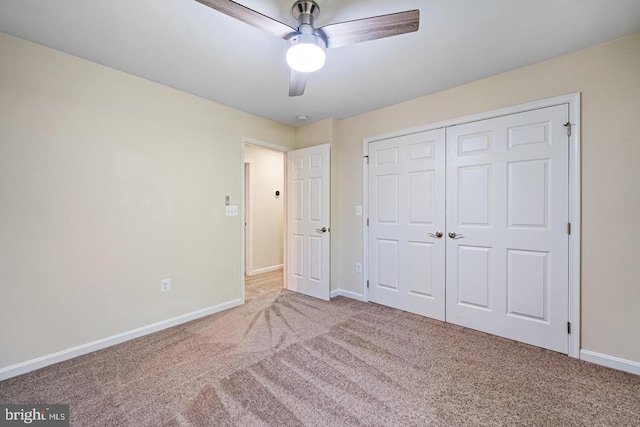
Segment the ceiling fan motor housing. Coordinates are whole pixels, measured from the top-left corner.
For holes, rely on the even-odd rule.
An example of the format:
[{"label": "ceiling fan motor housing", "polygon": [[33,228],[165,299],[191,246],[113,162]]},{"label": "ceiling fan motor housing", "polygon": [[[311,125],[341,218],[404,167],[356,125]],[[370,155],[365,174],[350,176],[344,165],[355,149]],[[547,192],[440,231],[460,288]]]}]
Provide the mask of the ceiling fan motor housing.
[{"label": "ceiling fan motor housing", "polygon": [[315,30],[314,26],[315,20],[320,14],[320,9],[316,2],[312,0],[299,0],[293,5],[292,12],[293,16],[298,20],[298,33],[292,34],[289,38],[289,40],[293,45],[301,43],[316,45],[324,50],[327,46],[326,40]]}]

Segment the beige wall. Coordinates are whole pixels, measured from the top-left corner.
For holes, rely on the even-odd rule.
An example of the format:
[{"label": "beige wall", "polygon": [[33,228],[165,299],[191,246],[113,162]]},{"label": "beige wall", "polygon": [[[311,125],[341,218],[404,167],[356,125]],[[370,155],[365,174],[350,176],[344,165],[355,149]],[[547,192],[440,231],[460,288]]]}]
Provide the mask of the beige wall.
[{"label": "beige wall", "polygon": [[[262,270],[276,268],[283,265],[284,217],[284,153],[248,144],[245,147],[245,162],[250,162],[251,176],[250,183],[250,224],[248,236],[251,242],[251,259],[248,265],[251,270],[246,273],[257,274]],[[275,190],[280,191],[280,197],[275,196]]]},{"label": "beige wall", "polygon": [[[224,216],[224,197],[229,194],[232,204],[241,205],[242,136],[250,137],[293,148],[295,129],[269,121],[90,62],[0,33],[0,251],[0,368],[5,367],[187,313],[240,298],[242,267],[241,262],[242,218]],[[171,278],[173,291],[161,294],[158,287],[162,278]]]},{"label": "beige wall", "polygon": [[296,148],[305,148],[332,142],[332,133],[334,129],[337,129],[337,121],[334,119],[327,119],[298,127],[295,130],[295,144]]},{"label": "beige wall", "polygon": [[640,245],[640,228],[636,225],[640,214],[640,33],[636,35],[441,92],[344,120],[338,122],[339,225],[340,257],[339,282],[333,285],[359,294],[363,292],[361,275],[354,272],[352,265],[363,258],[362,237],[362,218],[355,216],[354,206],[363,202],[361,160],[364,138],[546,98],[578,92],[582,94],[582,348],[601,353],[640,362]]}]

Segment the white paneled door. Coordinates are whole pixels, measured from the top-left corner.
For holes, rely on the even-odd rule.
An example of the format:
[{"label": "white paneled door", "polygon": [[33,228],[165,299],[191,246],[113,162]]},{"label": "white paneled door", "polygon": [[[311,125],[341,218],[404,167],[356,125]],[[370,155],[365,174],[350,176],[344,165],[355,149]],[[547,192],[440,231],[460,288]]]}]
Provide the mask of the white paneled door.
[{"label": "white paneled door", "polygon": [[569,149],[567,131],[564,125],[568,120],[568,105],[561,105],[447,128],[447,294],[446,317],[449,322],[564,353],[568,353],[568,217],[568,160]]},{"label": "white paneled door", "polygon": [[290,290],[329,301],[330,295],[330,157],[329,143],[328,144],[287,152],[287,241],[286,286]]},{"label": "white paneled door", "polygon": [[566,104],[369,143],[369,297],[371,301],[568,354],[569,287],[568,270],[569,140],[565,126],[570,112]]},{"label": "white paneled door", "polygon": [[369,147],[369,258],[369,300],[436,319],[445,320],[445,240],[443,236],[445,224],[444,204],[445,200],[445,132],[441,129],[373,142]]}]

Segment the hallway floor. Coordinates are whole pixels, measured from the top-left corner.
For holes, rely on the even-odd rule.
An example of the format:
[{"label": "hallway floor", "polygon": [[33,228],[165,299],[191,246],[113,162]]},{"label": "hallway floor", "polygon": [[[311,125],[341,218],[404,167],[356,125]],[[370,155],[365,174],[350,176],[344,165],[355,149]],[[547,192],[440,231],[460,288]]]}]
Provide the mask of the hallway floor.
[{"label": "hallway floor", "polygon": [[283,281],[283,268],[275,271],[249,276],[245,276],[245,302],[274,293],[276,293],[283,289],[284,284]]}]

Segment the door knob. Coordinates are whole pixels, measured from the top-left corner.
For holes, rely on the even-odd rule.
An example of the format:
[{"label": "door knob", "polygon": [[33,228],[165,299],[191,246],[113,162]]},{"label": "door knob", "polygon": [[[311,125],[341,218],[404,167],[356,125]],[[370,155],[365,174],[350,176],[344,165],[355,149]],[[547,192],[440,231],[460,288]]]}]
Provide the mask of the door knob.
[{"label": "door knob", "polygon": [[443,237],[443,233],[441,231],[437,231],[434,235],[434,233],[430,233],[428,234],[429,236],[434,238],[438,238],[438,239]]},{"label": "door knob", "polygon": [[464,235],[462,234],[457,234],[454,232],[449,232],[448,235],[451,239],[459,239],[464,238]]},{"label": "door knob", "polygon": [[323,227],[319,229],[317,229],[315,230],[319,233],[324,233],[328,231],[326,227]]}]

